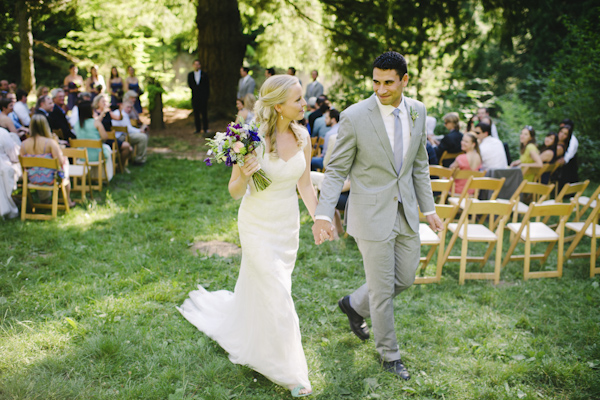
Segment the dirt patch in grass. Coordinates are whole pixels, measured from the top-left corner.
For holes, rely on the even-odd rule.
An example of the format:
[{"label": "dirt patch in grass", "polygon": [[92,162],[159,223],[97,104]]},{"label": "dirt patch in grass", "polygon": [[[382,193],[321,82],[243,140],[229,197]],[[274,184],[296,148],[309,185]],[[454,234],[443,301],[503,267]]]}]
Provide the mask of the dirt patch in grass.
[{"label": "dirt patch in grass", "polygon": [[209,256],[217,255],[221,257],[227,258],[241,254],[241,248],[234,244],[215,240],[216,241],[202,242],[197,242],[192,245],[190,249],[194,255],[204,255]]}]

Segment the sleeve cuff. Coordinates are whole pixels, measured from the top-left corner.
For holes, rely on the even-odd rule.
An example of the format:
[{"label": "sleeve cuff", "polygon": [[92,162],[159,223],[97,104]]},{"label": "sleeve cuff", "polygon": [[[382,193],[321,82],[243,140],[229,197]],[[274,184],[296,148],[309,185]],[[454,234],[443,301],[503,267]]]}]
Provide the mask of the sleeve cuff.
[{"label": "sleeve cuff", "polygon": [[316,215],[315,218],[315,220],[325,220],[331,223],[332,223],[332,219],[326,216],[322,215]]},{"label": "sleeve cuff", "polygon": [[428,212],[423,212],[422,214],[425,216],[431,215],[436,213],[436,211],[430,211]]}]

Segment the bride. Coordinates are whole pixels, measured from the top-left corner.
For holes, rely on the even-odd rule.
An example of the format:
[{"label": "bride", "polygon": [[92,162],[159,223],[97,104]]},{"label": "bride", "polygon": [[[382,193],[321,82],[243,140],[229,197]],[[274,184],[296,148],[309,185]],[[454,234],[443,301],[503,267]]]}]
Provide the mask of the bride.
[{"label": "bride", "polygon": [[[234,164],[228,190],[235,200],[243,197],[238,213],[238,227],[242,251],[242,257],[239,276],[233,293],[225,290],[209,292],[199,285],[179,309],[183,316],[200,330],[216,341],[227,351],[232,362],[250,367],[274,382],[289,389],[295,398],[312,394],[305,355],[302,346],[298,318],[291,294],[291,278],[299,244],[299,210],[296,186],[313,220],[317,199],[310,178],[311,144],[307,130],[295,121],[303,118],[305,102],[298,79],[288,75],[277,75],[265,80],[255,107],[256,119],[266,146],[255,154],[247,156],[243,166]],[[256,191],[250,176],[260,169],[273,181],[264,191]]]}]

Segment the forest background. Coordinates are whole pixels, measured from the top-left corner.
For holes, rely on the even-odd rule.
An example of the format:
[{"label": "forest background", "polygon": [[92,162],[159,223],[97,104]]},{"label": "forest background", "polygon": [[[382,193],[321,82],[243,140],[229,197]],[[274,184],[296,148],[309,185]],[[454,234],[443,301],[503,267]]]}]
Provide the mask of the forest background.
[{"label": "forest background", "polygon": [[[462,121],[468,120],[480,105],[489,107],[503,140],[509,142],[514,155],[518,154],[518,133],[523,125],[532,125],[538,131],[538,142],[564,118],[573,119],[580,144],[578,155],[584,178],[600,172],[600,158],[596,157],[600,142],[600,77],[597,72],[600,61],[600,2],[595,0],[434,0],[423,2],[404,0],[143,0],[0,0],[0,79],[8,79],[27,89],[42,85],[53,87],[61,85],[71,63],[77,63],[84,78],[91,65],[99,64],[101,73],[108,80],[110,66],[117,65],[123,75],[126,65],[134,66],[143,84],[152,77],[164,86],[166,105],[190,107],[185,78],[193,59],[199,58],[211,78],[211,118],[231,119],[235,113],[235,94],[241,64],[251,67],[258,88],[264,79],[264,68],[274,67],[281,74],[294,65],[306,85],[311,69],[319,69],[321,80],[337,108],[342,109],[370,94],[371,61],[380,53],[392,48],[408,56],[410,81],[408,94],[425,102],[429,114],[439,118],[449,111],[459,111]],[[445,133],[442,124],[438,123],[436,133]]]}]

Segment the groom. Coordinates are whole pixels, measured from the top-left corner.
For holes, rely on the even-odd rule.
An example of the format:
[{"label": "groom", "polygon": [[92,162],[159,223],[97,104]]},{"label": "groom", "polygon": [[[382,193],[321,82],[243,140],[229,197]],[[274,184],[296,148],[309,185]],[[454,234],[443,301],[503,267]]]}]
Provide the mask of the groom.
[{"label": "groom", "polygon": [[331,222],[344,181],[349,175],[351,182],[351,190],[347,208],[347,232],[355,238],[362,255],[367,283],[339,301],[340,308],[348,317],[352,331],[362,340],[370,338],[365,318],[371,317],[376,348],[381,357],[384,369],[406,380],[411,378],[402,361],[394,328],[393,298],[412,285],[419,262],[420,250],[418,206],[433,230],[442,230],[442,222],[436,214],[430,182],[426,147],[426,108],[421,102],[402,96],[408,82],[407,65],[403,55],[390,51],[379,56],[373,63],[373,85],[374,95],[342,112],[336,145],[323,182],[313,230],[316,245],[327,239],[332,240],[333,227]]}]

